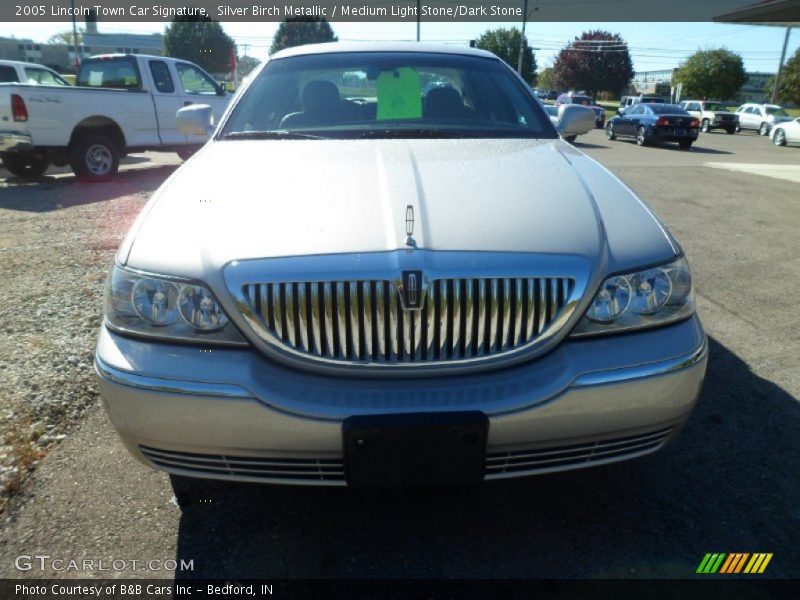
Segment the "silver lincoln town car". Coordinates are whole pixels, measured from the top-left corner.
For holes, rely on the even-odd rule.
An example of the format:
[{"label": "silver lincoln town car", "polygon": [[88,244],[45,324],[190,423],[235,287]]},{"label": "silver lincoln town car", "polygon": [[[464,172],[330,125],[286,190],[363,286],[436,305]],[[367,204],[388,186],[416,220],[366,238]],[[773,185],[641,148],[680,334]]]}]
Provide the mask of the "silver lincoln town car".
[{"label": "silver lincoln town car", "polygon": [[[483,50],[415,44],[336,44],[306,46],[277,53],[245,84],[216,126],[209,106],[192,105],[178,112],[179,129],[188,136],[212,134],[211,140],[155,193],[120,246],[108,279],[104,319],[95,362],[106,408],[127,447],[139,460],[171,474],[174,488],[183,495],[199,478],[292,484],[349,485],[476,482],[591,466],[642,456],[661,448],[685,423],[698,397],[706,369],[707,341],[695,311],[690,270],[680,246],[647,205],[609,171],[563,140],[526,84],[503,61]],[[560,110],[561,132],[566,137],[586,111]]]}]

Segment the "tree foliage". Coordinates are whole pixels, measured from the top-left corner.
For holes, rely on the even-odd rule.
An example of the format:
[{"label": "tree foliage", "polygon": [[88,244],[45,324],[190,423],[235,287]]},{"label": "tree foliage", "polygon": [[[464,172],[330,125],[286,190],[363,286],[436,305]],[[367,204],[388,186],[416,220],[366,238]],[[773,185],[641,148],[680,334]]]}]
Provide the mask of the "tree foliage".
[{"label": "tree foliage", "polygon": [[553,83],[555,88],[582,91],[593,96],[602,91],[608,91],[615,95],[621,94],[631,81],[634,71],[627,45],[620,35],[601,30],[585,31],[559,52],[553,66]]},{"label": "tree foliage", "polygon": [[270,55],[286,48],[308,44],[331,42],[338,41],[329,22],[323,18],[315,17],[298,17],[294,18],[288,18],[280,24],[270,47]]},{"label": "tree foliage", "polygon": [[[65,44],[69,46],[75,46],[74,38],[72,30],[65,30],[50,36],[47,40],[49,44]],[[77,41],[78,45],[83,45],[83,30],[79,27],[77,30]]]},{"label": "tree foliage", "polygon": [[[800,48],[798,48],[792,57],[787,61],[782,69],[778,92],[776,98],[778,102],[800,104]],[[774,84],[774,76],[768,82],[766,90],[767,94],[771,95]]]},{"label": "tree foliage", "polygon": [[546,67],[539,72],[537,78],[537,86],[541,89],[551,90],[556,88],[554,80],[554,75],[552,67]]},{"label": "tree foliage", "polygon": [[674,79],[683,85],[682,96],[689,98],[726,100],[734,97],[746,80],[746,75],[742,60],[739,55],[724,48],[697,51],[681,64],[676,73]]},{"label": "tree foliage", "polygon": [[231,37],[225,33],[220,23],[207,17],[194,16],[190,17],[177,17],[166,29],[164,39],[165,55],[190,61],[195,63],[211,73],[221,73],[231,71],[230,58],[234,43]]},{"label": "tree foliage", "polygon": [[250,74],[261,62],[259,59],[246,55],[238,58],[237,61],[237,68],[239,77],[243,78]]},{"label": "tree foliage", "polygon": [[536,85],[537,79],[535,56],[526,39],[522,35],[520,30],[516,28],[500,28],[484,32],[476,41],[476,47],[492,52],[504,61],[515,70],[517,70],[519,59],[520,43],[524,44],[524,50],[521,75],[531,86]]}]

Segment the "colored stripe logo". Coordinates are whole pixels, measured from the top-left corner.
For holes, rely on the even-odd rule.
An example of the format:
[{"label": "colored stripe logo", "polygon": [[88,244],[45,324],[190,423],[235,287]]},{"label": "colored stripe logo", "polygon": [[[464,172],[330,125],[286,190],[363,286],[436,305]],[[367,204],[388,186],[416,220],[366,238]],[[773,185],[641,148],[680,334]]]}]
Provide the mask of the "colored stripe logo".
[{"label": "colored stripe logo", "polygon": [[706,553],[696,571],[699,574],[762,574],[773,557],[773,553]]}]

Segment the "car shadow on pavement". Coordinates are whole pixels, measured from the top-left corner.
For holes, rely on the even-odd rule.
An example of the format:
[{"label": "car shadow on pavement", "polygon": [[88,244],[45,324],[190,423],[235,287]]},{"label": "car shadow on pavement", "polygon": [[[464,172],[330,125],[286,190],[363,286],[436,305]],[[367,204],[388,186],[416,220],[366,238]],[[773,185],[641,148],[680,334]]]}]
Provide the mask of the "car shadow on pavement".
[{"label": "car shadow on pavement", "polygon": [[710,340],[710,366],[700,401],[685,429],[674,442],[657,454],[629,462],[584,470],[467,487],[362,490],[327,488],[227,485],[207,503],[192,505],[181,514],[176,559],[193,562],[194,571],[176,572],[176,580],[195,578],[453,578],[692,577],[706,552],[775,552],[768,571],[771,577],[798,577],[798,563],[800,443],[800,407],[798,400],[771,382],[756,376],[741,359],[714,340]]},{"label": "car shadow on pavement", "polygon": [[23,180],[12,177],[0,182],[0,209],[34,212],[45,212],[63,209],[73,206],[102,202],[130,194],[153,193],[178,166],[154,166],[156,167],[122,171],[108,181],[88,183],[80,181],[73,175],[58,177],[47,176],[34,180]]}]

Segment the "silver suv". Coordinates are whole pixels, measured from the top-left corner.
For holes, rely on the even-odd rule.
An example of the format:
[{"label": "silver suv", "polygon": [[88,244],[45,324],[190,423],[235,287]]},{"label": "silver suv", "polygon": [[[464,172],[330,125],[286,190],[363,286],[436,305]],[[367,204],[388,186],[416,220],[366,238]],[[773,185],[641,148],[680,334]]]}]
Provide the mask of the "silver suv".
[{"label": "silver suv", "polygon": [[783,122],[791,121],[792,117],[779,105],[767,104],[757,104],[750,103],[739,106],[735,111],[739,118],[739,125],[740,129],[758,130],[759,135],[768,135],[774,125]]}]

